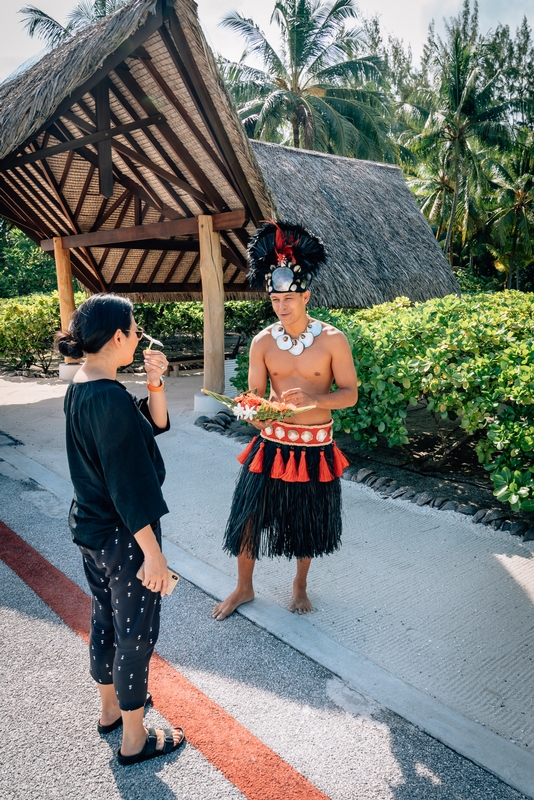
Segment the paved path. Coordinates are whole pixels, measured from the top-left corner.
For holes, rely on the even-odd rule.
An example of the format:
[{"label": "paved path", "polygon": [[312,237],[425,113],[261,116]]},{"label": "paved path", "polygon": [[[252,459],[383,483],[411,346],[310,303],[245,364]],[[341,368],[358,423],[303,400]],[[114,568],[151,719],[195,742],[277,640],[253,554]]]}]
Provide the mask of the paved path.
[{"label": "paved path", "polygon": [[[523,790],[534,796],[534,734],[533,693],[534,680],[533,641],[534,562],[532,545],[519,543],[507,534],[476,526],[457,515],[379,498],[371,489],[344,482],[345,529],[343,549],[336,555],[315,562],[310,573],[311,597],[316,609],[307,619],[298,619],[281,610],[288,602],[294,565],[281,561],[258,563],[256,578],[258,600],[242,609],[248,616],[385,704]],[[166,540],[182,548],[188,576],[214,596],[222,596],[232,584],[236,563],[222,554],[220,543],[237,468],[235,457],[241,448],[235,442],[194,427],[190,401],[200,379],[188,377],[167,382],[172,422],[171,432],[159,440],[169,472],[164,490],[172,513],[163,521]],[[68,476],[63,449],[61,398],[66,387],[56,382],[0,381],[0,430],[24,442],[24,446],[0,448],[22,470],[25,455],[65,480]],[[27,499],[42,509],[45,499],[39,490]],[[56,490],[60,494],[67,486],[60,480]]]}]

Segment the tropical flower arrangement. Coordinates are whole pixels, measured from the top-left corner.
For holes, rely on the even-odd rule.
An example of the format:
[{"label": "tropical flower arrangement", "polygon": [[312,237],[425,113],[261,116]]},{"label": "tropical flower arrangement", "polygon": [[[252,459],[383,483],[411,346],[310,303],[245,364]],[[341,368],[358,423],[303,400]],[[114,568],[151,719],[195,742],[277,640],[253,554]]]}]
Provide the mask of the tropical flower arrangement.
[{"label": "tropical flower arrangement", "polygon": [[202,392],[214,398],[230,410],[239,420],[250,421],[255,420],[260,422],[271,421],[282,421],[287,417],[310,410],[316,406],[297,408],[294,404],[267,400],[261,397],[252,391],[246,391],[234,398],[231,398],[203,389]]}]

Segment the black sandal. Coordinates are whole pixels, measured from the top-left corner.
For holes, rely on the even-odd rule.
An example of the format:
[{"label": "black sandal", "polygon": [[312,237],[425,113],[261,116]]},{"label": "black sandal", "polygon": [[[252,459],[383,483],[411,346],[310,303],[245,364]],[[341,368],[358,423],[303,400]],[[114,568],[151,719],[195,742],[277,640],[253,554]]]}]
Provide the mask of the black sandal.
[{"label": "black sandal", "polygon": [[122,755],[120,748],[117,752],[117,759],[120,765],[125,766],[132,765],[174,752],[180,748],[186,742],[184,731],[179,727],[174,729],[182,733],[182,739],[177,743],[174,742],[173,729],[164,729],[164,744],[161,750],[156,749],[157,741],[157,733],[155,728],[149,728],[147,738],[144,747],[139,753],[132,756],[126,756]]},{"label": "black sandal", "polygon": [[[116,730],[121,727],[123,723],[122,716],[120,716],[115,722],[108,725],[102,725],[99,721],[97,725],[97,729],[98,733],[102,735],[106,735]],[[145,703],[145,707],[152,705],[152,696],[150,692],[147,692],[147,698]]]}]

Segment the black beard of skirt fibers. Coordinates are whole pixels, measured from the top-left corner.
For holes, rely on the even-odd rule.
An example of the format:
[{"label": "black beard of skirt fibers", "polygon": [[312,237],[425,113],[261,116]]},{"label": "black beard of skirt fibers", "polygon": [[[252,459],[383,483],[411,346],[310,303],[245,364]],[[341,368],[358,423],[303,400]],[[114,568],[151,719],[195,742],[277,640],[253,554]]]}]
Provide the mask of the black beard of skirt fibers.
[{"label": "black beard of skirt fibers", "polygon": [[[225,534],[223,549],[234,556],[245,554],[251,558],[282,556],[290,558],[311,558],[332,553],[340,547],[342,530],[341,513],[341,501],[340,462],[348,463],[339,450],[334,454],[335,444],[312,446],[284,445],[257,437],[242,455],[247,456],[238,478]],[[281,470],[280,454],[283,460],[283,469],[287,471],[290,458],[295,458],[290,466],[293,472],[298,471],[303,456],[305,460],[300,471],[300,478],[284,479],[271,477],[274,463],[274,472]],[[251,465],[257,469],[259,463],[261,471],[250,471]],[[302,481],[302,467],[307,475]],[[276,465],[277,451],[280,451]]]}]

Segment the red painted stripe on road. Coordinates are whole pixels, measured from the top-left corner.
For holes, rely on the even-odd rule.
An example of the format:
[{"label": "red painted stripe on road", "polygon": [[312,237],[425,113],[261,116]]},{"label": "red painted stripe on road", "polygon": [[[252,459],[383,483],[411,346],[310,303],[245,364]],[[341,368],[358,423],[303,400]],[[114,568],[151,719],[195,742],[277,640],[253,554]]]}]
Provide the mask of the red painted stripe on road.
[{"label": "red painted stripe on road", "polygon": [[[154,706],[172,725],[184,727],[189,742],[250,800],[329,800],[324,794],[224,710],[196,687],[159,655],[153,654],[150,669],[150,686],[154,696]],[[67,625],[87,642],[89,638],[91,603],[89,596],[0,520],[0,559],[18,575]]]}]

